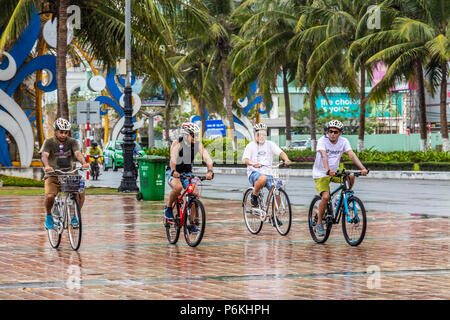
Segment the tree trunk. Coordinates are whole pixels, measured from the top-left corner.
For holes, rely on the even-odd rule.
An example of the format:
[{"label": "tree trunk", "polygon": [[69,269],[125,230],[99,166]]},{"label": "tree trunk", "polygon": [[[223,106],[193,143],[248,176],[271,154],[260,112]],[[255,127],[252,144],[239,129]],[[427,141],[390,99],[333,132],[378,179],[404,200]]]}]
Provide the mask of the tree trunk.
[{"label": "tree trunk", "polygon": [[148,119],[148,148],[152,148],[155,146],[154,131],[154,120],[153,116],[149,116]]},{"label": "tree trunk", "polygon": [[233,151],[237,150],[237,140],[236,136],[234,120],[232,110],[231,84],[231,72],[228,68],[226,64],[227,54],[222,54],[222,64],[223,80],[224,86],[225,106],[226,112],[230,127],[231,134],[233,147]]},{"label": "tree trunk", "polygon": [[449,151],[449,139],[448,130],[447,107],[447,76],[446,78],[447,72],[447,61],[442,62],[442,76],[440,92],[440,113],[441,133],[442,137],[443,151]]},{"label": "tree trunk", "polygon": [[283,87],[285,102],[285,107],[286,127],[286,147],[290,147],[292,139],[291,132],[291,116],[290,101],[288,83],[287,76],[287,72],[286,68],[283,68]]},{"label": "tree trunk", "polygon": [[361,153],[364,149],[364,144],[365,124],[365,116],[366,110],[365,106],[366,102],[365,95],[365,87],[366,73],[365,68],[366,67],[362,66],[360,72],[361,72],[360,81],[360,107],[359,124],[359,128],[358,143],[357,150]]},{"label": "tree trunk", "polygon": [[312,151],[316,151],[317,138],[316,135],[316,106],[313,93],[313,91],[310,87],[309,97],[310,113],[310,127],[311,133],[310,131],[311,139],[311,145]]},{"label": "tree trunk", "polygon": [[[41,69],[36,72],[36,80],[34,85],[35,93],[35,111],[36,119],[37,139],[39,143],[39,147],[42,147],[44,140],[43,116],[42,111],[42,102],[43,92],[39,88],[37,84],[43,79],[43,73]],[[43,37],[39,37],[37,45],[37,49],[40,56],[45,54],[46,48],[46,43]]]},{"label": "tree trunk", "polygon": [[425,86],[424,82],[422,64],[418,61],[415,65],[418,84],[419,104],[419,117],[420,139],[420,151],[426,151],[427,149],[426,143],[427,135],[426,107],[425,98]]},{"label": "tree trunk", "polygon": [[172,142],[170,138],[170,112],[171,114],[170,108],[171,110],[170,101],[170,97],[167,91],[165,90],[164,89],[165,107],[165,124],[166,136],[166,140],[168,144],[169,149],[170,147]]},{"label": "tree trunk", "polygon": [[66,67],[67,45],[67,30],[68,32],[67,23],[67,11],[69,4],[70,0],[59,0],[58,13],[58,24],[57,28],[58,32],[57,37],[57,44],[56,69],[57,85],[58,89],[57,91],[58,105],[57,116],[69,120],[68,98],[66,84]]},{"label": "tree trunk", "polygon": [[198,99],[199,105],[199,111],[201,119],[202,132],[202,136],[200,137],[204,138],[205,137],[206,129],[206,115],[204,103],[203,104],[203,99]]}]

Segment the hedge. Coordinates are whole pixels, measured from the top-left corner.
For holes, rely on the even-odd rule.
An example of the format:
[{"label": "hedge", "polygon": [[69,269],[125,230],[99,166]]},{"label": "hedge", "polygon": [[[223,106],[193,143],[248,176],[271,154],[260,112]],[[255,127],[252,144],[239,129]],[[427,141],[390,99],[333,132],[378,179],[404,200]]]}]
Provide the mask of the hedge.
[{"label": "hedge", "polygon": [[4,181],[3,182],[3,186],[10,186],[29,187],[43,187],[44,185],[44,181],[27,178],[18,177],[12,176],[0,175],[0,180]]}]

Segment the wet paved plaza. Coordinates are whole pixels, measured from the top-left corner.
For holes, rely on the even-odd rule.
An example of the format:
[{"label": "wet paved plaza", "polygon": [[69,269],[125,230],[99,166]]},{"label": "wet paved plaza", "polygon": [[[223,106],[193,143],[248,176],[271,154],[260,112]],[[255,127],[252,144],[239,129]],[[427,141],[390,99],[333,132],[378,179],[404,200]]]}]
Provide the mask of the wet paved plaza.
[{"label": "wet paved plaza", "polygon": [[196,248],[188,247],[181,235],[177,245],[168,244],[162,222],[163,202],[138,202],[133,195],[88,195],[83,212],[83,239],[78,253],[71,250],[66,231],[59,249],[51,249],[44,226],[43,198],[39,196],[0,196],[0,299],[250,299],[254,300],[297,299],[450,299],[449,218],[368,211],[368,230],[364,242],[358,247],[351,247],[344,241],[341,225],[335,226],[327,243],[323,245],[315,244],[308,233],[306,208],[298,206],[294,207],[293,226],[288,236],[282,238],[270,224],[265,224],[260,234],[252,235],[248,232],[243,221],[240,202],[203,199],[207,213],[207,225],[202,243]]}]

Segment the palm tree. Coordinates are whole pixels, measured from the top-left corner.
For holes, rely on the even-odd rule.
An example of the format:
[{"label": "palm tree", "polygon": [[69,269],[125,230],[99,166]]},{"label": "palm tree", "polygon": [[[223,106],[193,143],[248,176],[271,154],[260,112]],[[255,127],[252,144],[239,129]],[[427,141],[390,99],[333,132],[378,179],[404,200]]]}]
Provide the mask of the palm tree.
[{"label": "palm tree", "polygon": [[288,46],[295,33],[295,29],[298,19],[296,14],[298,1],[264,0],[257,2],[247,0],[236,10],[234,17],[242,26],[239,36],[235,37],[233,41],[236,45],[236,49],[231,55],[233,69],[236,75],[232,91],[234,95],[245,96],[251,83],[257,80],[266,107],[272,105],[272,92],[278,87],[277,77],[280,73],[282,77],[286,116],[286,146],[291,145],[291,111],[289,91],[289,83],[293,82],[295,78],[297,60],[288,55]]},{"label": "palm tree", "polygon": [[[362,151],[364,147],[365,119],[367,99],[365,89],[366,77],[370,72],[363,63],[355,59],[355,52],[350,53],[350,48],[354,42],[368,34],[376,32],[368,29],[367,22],[370,17],[368,8],[377,1],[363,0],[319,1],[309,6],[302,7],[301,11],[304,15],[304,24],[309,24],[311,27],[305,31],[304,41],[312,42],[315,40],[320,42],[315,46],[307,64],[307,75],[310,86],[319,89],[324,89],[323,84],[347,87],[352,97],[359,95],[359,127],[358,150]],[[359,58],[368,56],[372,49],[366,46],[359,53]],[[386,11],[389,18],[392,14]],[[356,83],[359,77],[359,84]]]},{"label": "palm tree", "polygon": [[222,74],[223,91],[225,103],[225,109],[230,128],[233,145],[233,150],[237,150],[237,137],[236,139],[233,111],[233,98],[231,92],[231,87],[233,78],[233,74],[228,62],[228,58],[232,48],[232,43],[231,41],[232,35],[238,33],[238,26],[232,21],[232,15],[235,9],[239,5],[238,1],[228,0],[204,0],[203,3],[209,18],[209,37],[208,41],[213,59],[218,65]]},{"label": "palm tree", "polygon": [[399,15],[393,21],[389,30],[379,32],[362,38],[355,42],[357,46],[364,47],[372,46],[379,48],[379,52],[373,55],[366,61],[366,65],[382,61],[389,66],[386,75],[372,90],[368,98],[377,102],[384,96],[389,89],[402,80],[415,80],[418,86],[419,108],[419,120],[421,139],[421,150],[426,151],[427,127],[425,97],[426,86],[424,76],[424,69],[429,77],[433,87],[436,82],[440,81],[441,85],[441,130],[444,147],[448,151],[448,135],[446,113],[446,98],[447,64],[450,57],[450,45],[448,34],[448,25],[450,4],[444,0],[432,0],[428,1],[408,0],[399,3]]},{"label": "palm tree", "polygon": [[[58,115],[68,117],[67,94],[65,88],[65,77],[66,73],[65,62],[68,50],[65,38],[67,25],[64,21],[67,15],[67,5],[72,4],[77,5],[81,10],[81,28],[74,31],[74,37],[85,52],[91,56],[95,56],[97,61],[103,62],[106,69],[114,67],[118,58],[123,57],[124,45],[125,23],[123,5],[123,1],[119,0],[102,1],[98,0],[61,0],[57,2],[51,1],[22,0],[20,1],[6,0],[5,7],[7,11],[1,10],[0,21],[5,22],[6,28],[0,41],[0,48],[17,38],[29,21],[29,14],[35,3],[39,5],[39,9],[45,12],[50,13],[55,17],[62,16],[58,21],[57,75],[58,81]],[[176,72],[166,57],[167,48],[175,46],[171,29],[176,16],[182,12],[187,16],[194,17],[201,16],[192,5],[183,4],[180,0],[153,0],[151,1],[134,1],[132,10],[133,14],[132,30],[133,70],[136,74],[146,74],[158,79],[169,92],[172,85],[172,79],[176,79]]]}]

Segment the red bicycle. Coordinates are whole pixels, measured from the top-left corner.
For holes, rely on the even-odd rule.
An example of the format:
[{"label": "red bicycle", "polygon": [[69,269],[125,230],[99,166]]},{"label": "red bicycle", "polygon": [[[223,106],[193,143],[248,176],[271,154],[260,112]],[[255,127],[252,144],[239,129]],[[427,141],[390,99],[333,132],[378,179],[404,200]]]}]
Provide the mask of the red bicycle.
[{"label": "red bicycle", "polygon": [[[205,210],[203,205],[198,196],[193,193],[195,187],[198,182],[206,180],[206,177],[198,177],[181,174],[179,178],[184,178],[188,179],[189,183],[187,187],[174,203],[173,208],[174,219],[168,219],[164,218],[164,223],[168,240],[170,244],[176,244],[179,238],[181,228],[183,227],[186,242],[189,246],[194,247],[200,244],[205,230]],[[186,195],[186,201],[184,199]]]}]

